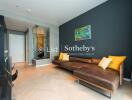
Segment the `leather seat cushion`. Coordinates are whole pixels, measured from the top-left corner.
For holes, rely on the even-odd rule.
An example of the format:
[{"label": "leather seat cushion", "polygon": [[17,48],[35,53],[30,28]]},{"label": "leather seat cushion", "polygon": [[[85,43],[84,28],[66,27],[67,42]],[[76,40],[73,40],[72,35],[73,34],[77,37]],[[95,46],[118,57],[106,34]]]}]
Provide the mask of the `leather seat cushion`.
[{"label": "leather seat cushion", "polygon": [[109,90],[113,91],[117,89],[119,84],[119,73],[115,71],[110,69],[106,69],[104,70],[96,65],[92,64],[86,64],[88,65],[84,67],[79,69],[74,70],[74,73],[73,74],[77,77],[84,80],[94,84],[100,86]]},{"label": "leather seat cushion", "polygon": [[52,63],[57,65],[61,65],[59,64],[63,61],[57,60],[53,60]]}]

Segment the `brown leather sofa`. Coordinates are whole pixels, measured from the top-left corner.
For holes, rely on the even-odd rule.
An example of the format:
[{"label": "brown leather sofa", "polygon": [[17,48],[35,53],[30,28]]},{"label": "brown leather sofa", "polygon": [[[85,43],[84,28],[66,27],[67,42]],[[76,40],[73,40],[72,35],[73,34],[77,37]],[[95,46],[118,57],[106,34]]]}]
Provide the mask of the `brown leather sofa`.
[{"label": "brown leather sofa", "polygon": [[92,85],[93,86],[97,87],[106,91],[109,91],[110,95],[109,97],[111,97],[111,93],[117,89],[119,85],[123,84],[122,83],[123,73],[123,66],[120,67],[120,72],[115,71],[111,69],[107,69],[103,70],[102,68],[98,67],[98,63],[99,63],[101,59],[89,58],[82,58],[74,57],[70,57],[69,61],[60,61],[57,59],[56,58],[53,62],[53,64],[57,64],[59,67],[64,68],[73,72],[73,75],[78,78],[80,82],[84,82]]}]

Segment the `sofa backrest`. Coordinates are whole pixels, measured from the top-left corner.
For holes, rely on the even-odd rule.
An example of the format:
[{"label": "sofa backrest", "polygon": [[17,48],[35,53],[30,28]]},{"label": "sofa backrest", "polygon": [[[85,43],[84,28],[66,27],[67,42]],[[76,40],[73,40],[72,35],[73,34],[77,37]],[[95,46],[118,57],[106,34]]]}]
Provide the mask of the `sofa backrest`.
[{"label": "sofa backrest", "polygon": [[94,64],[98,65],[101,60],[100,58],[92,58],[92,64]]},{"label": "sofa backrest", "polygon": [[92,63],[92,59],[90,58],[84,58],[74,57],[70,57],[69,60],[72,61],[82,62],[87,63]]},{"label": "sofa backrest", "polygon": [[93,64],[97,64],[98,65],[101,60],[102,59],[90,58],[92,57],[87,58],[83,58],[75,57],[71,57],[70,56],[69,61],[75,61],[80,62]]},{"label": "sofa backrest", "polygon": [[86,58],[75,57],[71,57],[70,56],[69,61],[74,61],[86,63],[94,64],[98,65],[101,60],[102,59],[94,58],[90,58],[92,57]]}]

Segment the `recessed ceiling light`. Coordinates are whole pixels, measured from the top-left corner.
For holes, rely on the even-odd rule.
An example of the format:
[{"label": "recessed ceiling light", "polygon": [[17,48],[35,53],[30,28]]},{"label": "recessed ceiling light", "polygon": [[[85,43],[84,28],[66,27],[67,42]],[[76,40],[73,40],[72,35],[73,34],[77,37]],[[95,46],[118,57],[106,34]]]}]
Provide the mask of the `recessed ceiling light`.
[{"label": "recessed ceiling light", "polygon": [[16,5],[17,8],[21,6],[17,5]]},{"label": "recessed ceiling light", "polygon": [[29,13],[31,12],[31,9],[27,9],[26,12]]}]

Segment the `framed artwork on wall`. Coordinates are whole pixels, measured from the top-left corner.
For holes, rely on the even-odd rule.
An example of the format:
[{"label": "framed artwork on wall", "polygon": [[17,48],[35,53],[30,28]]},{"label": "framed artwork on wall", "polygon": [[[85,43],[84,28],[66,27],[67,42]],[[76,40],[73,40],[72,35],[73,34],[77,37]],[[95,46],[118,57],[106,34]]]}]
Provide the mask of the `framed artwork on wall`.
[{"label": "framed artwork on wall", "polygon": [[88,25],[75,29],[75,41],[85,40],[90,39],[91,39],[91,25]]}]

